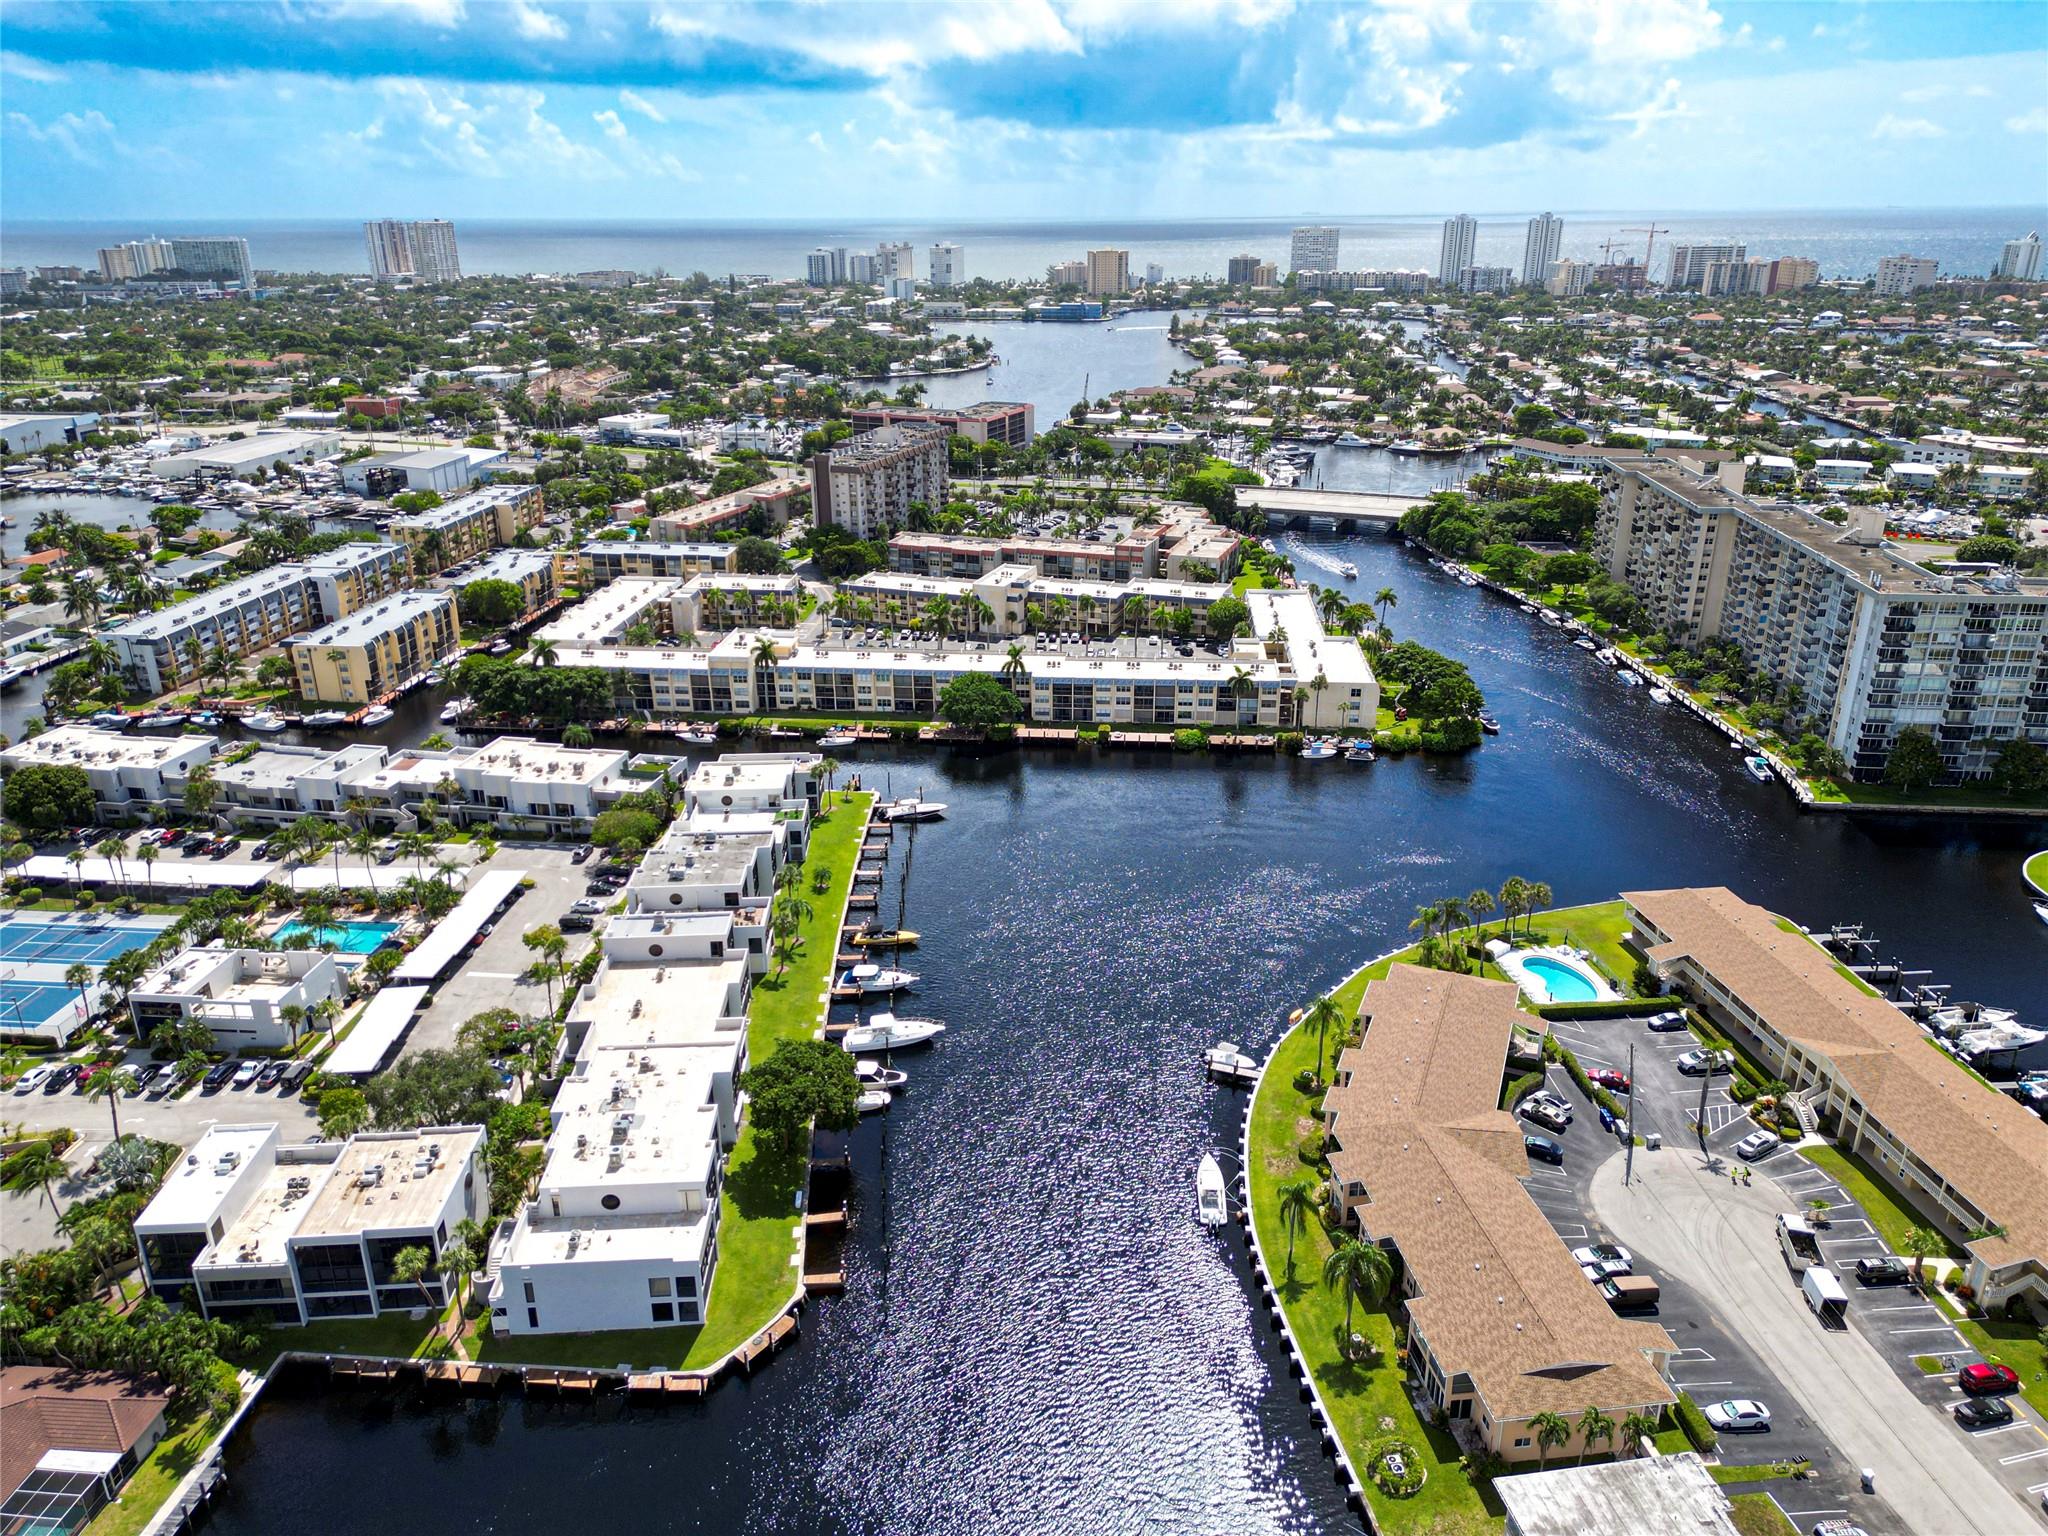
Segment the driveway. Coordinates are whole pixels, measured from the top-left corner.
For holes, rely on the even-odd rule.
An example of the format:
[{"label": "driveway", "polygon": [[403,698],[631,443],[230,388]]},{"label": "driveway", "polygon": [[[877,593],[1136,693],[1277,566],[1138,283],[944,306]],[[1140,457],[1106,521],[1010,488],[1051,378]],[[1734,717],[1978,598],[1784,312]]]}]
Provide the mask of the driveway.
[{"label": "driveway", "polygon": [[1946,1427],[1930,1420],[1927,1407],[1860,1332],[1823,1330],[1810,1314],[1777,1246],[1775,1223],[1786,1197],[1766,1180],[1744,1188],[1730,1183],[1723,1160],[1685,1143],[1667,1143],[1663,1151],[1636,1156],[1633,1182],[1623,1186],[1621,1157],[1611,1157],[1596,1170],[1589,1190],[1592,1207],[1602,1225],[1662,1271],[1682,1279],[1727,1318],[1741,1319],[1750,1339],[1776,1366],[1784,1392],[1857,1466],[1877,1469],[1877,1490],[1915,1532],[2002,1536],[2025,1527],[2024,1507]]}]

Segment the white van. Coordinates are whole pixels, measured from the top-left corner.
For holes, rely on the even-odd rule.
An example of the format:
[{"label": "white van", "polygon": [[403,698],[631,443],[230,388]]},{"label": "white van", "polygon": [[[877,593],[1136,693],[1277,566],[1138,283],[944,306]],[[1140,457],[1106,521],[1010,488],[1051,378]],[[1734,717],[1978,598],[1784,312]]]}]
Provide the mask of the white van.
[{"label": "white van", "polygon": [[1846,1326],[1847,1296],[1832,1271],[1824,1265],[1816,1264],[1803,1271],[1801,1288],[1810,1309],[1821,1321],[1824,1327],[1837,1328]]}]

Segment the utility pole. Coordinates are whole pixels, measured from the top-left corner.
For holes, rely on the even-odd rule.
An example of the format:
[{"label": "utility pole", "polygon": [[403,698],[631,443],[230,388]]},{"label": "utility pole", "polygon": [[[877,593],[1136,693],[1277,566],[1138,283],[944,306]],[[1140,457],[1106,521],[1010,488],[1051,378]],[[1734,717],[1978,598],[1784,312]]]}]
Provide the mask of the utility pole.
[{"label": "utility pole", "polygon": [[1698,1132],[1702,1153],[1706,1152],[1708,1132],[1706,1118],[1708,1091],[1713,1076],[1711,1054],[1702,1064],[1701,1085],[1697,1117]]},{"label": "utility pole", "polygon": [[1636,1138],[1633,1125],[1633,1081],[1635,1073],[1635,1046],[1632,1041],[1629,1049],[1628,1070],[1628,1086],[1625,1096],[1627,1112],[1627,1134],[1625,1144],[1624,1187],[1629,1186],[1632,1176],[1633,1152]]}]

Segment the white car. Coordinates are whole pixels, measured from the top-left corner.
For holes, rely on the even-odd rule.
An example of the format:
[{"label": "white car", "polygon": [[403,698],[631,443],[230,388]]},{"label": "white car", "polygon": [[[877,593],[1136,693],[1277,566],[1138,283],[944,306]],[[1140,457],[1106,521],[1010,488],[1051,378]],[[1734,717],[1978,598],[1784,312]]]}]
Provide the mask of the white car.
[{"label": "white car", "polygon": [[1709,1425],[1717,1431],[1727,1433],[1764,1431],[1770,1428],[1771,1414],[1765,1404],[1755,1400],[1726,1400],[1721,1402],[1705,1405],[1702,1411]]},{"label": "white car", "polygon": [[600,898],[587,897],[576,899],[569,910],[574,913],[593,915],[601,915],[607,911],[608,902]]},{"label": "white car", "polygon": [[1700,1048],[1685,1053],[1677,1058],[1675,1064],[1679,1072],[1686,1075],[1718,1075],[1732,1073],[1735,1060],[1731,1051]]},{"label": "white car", "polygon": [[1629,1250],[1618,1244],[1602,1243],[1572,1250],[1572,1258],[1584,1269],[1594,1269],[1600,1272],[1590,1277],[1596,1280],[1615,1275],[1625,1275],[1633,1272],[1633,1257]]},{"label": "white car", "polygon": [[1755,1161],[1781,1145],[1781,1138],[1776,1133],[1766,1130],[1758,1130],[1743,1138],[1734,1149],[1737,1156],[1745,1161]]},{"label": "white car", "polygon": [[56,1070],[51,1065],[38,1065],[28,1069],[18,1080],[14,1089],[15,1094],[24,1095],[34,1092]]}]

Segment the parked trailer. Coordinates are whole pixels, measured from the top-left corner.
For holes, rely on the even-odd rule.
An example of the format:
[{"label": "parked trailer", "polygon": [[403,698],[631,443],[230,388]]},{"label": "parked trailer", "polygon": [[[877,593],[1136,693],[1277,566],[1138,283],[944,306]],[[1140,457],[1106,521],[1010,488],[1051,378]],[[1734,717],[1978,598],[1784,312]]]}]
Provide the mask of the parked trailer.
[{"label": "parked trailer", "polygon": [[1824,1265],[1815,1264],[1805,1270],[1801,1278],[1801,1288],[1810,1309],[1826,1328],[1845,1328],[1848,1299],[1833,1272]]}]

